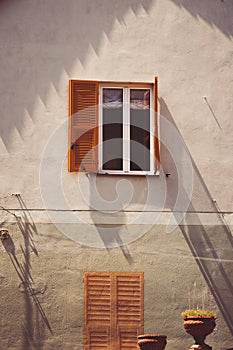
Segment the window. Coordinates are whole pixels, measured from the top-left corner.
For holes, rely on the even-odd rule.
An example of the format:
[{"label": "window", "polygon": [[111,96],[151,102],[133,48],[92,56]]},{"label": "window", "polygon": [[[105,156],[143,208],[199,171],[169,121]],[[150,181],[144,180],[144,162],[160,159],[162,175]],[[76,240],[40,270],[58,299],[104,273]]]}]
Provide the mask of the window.
[{"label": "window", "polygon": [[156,174],[158,170],[159,151],[157,133],[157,77],[154,84],[146,83],[111,83],[103,82],[70,80],[69,133],[69,171],[79,171],[120,174]]},{"label": "window", "polygon": [[115,350],[128,349],[137,349],[137,334],[143,334],[144,330],[144,274],[141,272],[128,273],[122,272],[86,272],[84,276],[84,350],[101,349]]}]

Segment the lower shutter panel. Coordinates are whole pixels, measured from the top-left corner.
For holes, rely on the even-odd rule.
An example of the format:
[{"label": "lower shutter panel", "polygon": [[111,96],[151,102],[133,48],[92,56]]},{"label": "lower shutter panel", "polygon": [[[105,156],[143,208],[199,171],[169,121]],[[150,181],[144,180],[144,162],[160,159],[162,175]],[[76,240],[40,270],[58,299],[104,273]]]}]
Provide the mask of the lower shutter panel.
[{"label": "lower shutter panel", "polygon": [[73,129],[72,144],[71,148],[73,153],[72,156],[73,168],[78,171],[91,172],[97,169],[97,147],[95,143],[95,139],[97,131],[97,128],[93,128],[88,130],[88,127],[85,129],[77,127]]},{"label": "lower shutter panel", "polygon": [[85,348],[86,349],[92,350],[93,349],[97,349],[101,350],[102,349],[107,350],[111,350],[110,339],[110,328],[108,327],[103,327],[89,327],[87,331],[87,337],[88,341]]},{"label": "lower shutter panel", "polygon": [[134,328],[126,327],[118,327],[118,333],[117,331],[118,337],[118,349],[125,350],[129,350],[138,349],[137,346],[137,336],[142,333],[139,328],[133,327]]}]

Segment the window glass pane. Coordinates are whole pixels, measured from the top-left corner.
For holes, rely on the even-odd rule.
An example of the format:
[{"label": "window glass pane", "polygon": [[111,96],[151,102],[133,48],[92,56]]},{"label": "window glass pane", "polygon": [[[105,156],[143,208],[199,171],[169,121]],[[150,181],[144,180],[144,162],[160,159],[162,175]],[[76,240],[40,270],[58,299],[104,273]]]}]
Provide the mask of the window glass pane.
[{"label": "window glass pane", "polygon": [[150,171],[150,89],[131,89],[130,92],[130,170],[135,171]]},{"label": "window glass pane", "polygon": [[103,170],[123,170],[123,89],[114,89],[104,88],[103,91]]}]

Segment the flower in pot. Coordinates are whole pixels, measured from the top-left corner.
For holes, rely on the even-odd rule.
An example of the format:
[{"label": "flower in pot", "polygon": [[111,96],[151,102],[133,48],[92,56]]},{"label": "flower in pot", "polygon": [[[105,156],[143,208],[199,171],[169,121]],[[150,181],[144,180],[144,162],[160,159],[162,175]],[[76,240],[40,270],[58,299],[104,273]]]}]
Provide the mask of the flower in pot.
[{"label": "flower in pot", "polygon": [[139,349],[144,350],[163,350],[168,342],[166,340],[167,336],[159,334],[144,334],[138,336],[138,343]]},{"label": "flower in pot", "polygon": [[188,334],[192,335],[195,341],[195,344],[201,345],[203,349],[208,349],[209,348],[211,349],[208,345],[204,343],[206,336],[213,332],[214,329],[216,325],[215,321],[216,319],[216,314],[213,312],[208,310],[198,309],[193,309],[189,310],[185,310],[181,315],[183,316],[184,322],[183,324],[185,329]]}]

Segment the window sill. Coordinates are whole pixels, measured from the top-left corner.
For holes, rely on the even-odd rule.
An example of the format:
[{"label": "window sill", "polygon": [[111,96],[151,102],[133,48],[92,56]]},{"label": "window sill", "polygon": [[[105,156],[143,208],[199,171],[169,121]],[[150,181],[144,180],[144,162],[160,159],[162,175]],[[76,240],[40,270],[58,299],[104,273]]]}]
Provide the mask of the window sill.
[{"label": "window sill", "polygon": [[158,169],[156,172],[152,171],[131,171],[127,172],[123,171],[112,171],[102,170],[97,172],[98,175],[118,175],[125,176],[123,175],[130,176],[158,176],[160,175],[160,171]]}]

